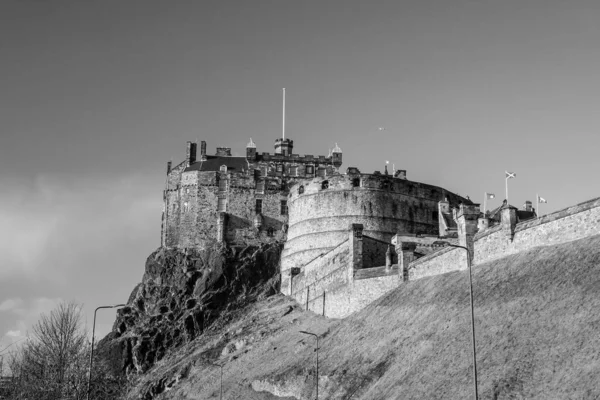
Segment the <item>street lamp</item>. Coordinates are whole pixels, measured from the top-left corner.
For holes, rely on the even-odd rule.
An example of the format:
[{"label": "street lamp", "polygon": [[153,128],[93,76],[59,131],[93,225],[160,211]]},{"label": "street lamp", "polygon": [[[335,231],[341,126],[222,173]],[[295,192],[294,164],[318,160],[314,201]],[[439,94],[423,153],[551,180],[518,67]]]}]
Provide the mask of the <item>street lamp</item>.
[{"label": "street lamp", "polygon": [[319,386],[319,338],[317,334],[305,331],[298,331],[301,333],[314,336],[316,339],[316,399],[318,400],[319,396],[318,394]]},{"label": "street lamp", "polygon": [[220,369],[220,395],[219,399],[222,400],[223,392],[223,364],[220,364],[212,363],[213,366],[218,366]]},{"label": "street lamp", "polygon": [[469,278],[469,284],[470,302],[471,314],[472,342],[473,364],[474,395],[475,400],[478,400],[478,389],[477,374],[476,353],[475,328],[473,298],[472,276],[471,265],[471,259],[470,252],[468,248],[464,246],[453,244],[443,240],[437,240],[432,243],[432,245],[446,246],[464,249],[466,251],[467,259],[467,263]]},{"label": "street lamp", "polygon": [[87,392],[86,399],[89,400],[90,392],[91,386],[90,388],[93,362],[94,344],[95,325],[96,321],[96,314],[99,309],[103,309],[112,308],[123,307],[127,304],[116,304],[118,305],[101,306],[96,308],[94,312],[92,339],[90,356],[89,367],[87,387]]}]

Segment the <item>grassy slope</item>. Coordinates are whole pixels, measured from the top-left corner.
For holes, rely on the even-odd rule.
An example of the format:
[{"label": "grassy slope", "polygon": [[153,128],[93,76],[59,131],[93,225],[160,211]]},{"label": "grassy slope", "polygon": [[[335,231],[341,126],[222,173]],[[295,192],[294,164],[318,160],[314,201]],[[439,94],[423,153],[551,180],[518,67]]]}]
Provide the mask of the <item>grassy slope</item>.
[{"label": "grassy slope", "polygon": [[[462,271],[423,279],[406,284],[345,320],[328,320],[297,308],[283,317],[292,302],[279,294],[251,307],[221,331],[210,334],[182,350],[179,355],[164,361],[142,380],[170,379],[178,373],[182,376],[170,391],[157,397],[167,399],[218,399],[219,378],[207,363],[219,360],[226,363],[224,369],[225,398],[256,399],[313,398],[314,340],[299,333],[302,329],[322,334],[320,358],[320,399],[466,399],[472,394],[470,324],[467,272]],[[478,266],[473,270],[477,335],[480,399],[600,399],[600,235],[562,245],[539,248]],[[221,357],[222,347],[243,342],[238,351]],[[281,396],[253,390],[266,389]],[[138,391],[134,391],[131,398],[137,398]]]}]

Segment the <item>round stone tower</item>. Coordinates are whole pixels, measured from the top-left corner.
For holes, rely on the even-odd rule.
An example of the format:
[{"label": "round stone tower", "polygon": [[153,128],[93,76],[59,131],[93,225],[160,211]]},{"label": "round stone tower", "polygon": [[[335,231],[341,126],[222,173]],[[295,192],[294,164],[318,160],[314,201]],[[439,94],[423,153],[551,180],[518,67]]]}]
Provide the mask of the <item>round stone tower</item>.
[{"label": "round stone tower", "polygon": [[292,268],[297,267],[301,268],[310,261],[334,248],[347,240],[350,224],[363,224],[363,235],[388,243],[396,232],[438,234],[438,201],[447,198],[454,206],[460,202],[471,203],[470,201],[438,187],[379,174],[363,174],[350,167],[347,174],[301,181],[295,184],[290,190],[288,201],[289,222],[288,235],[282,255],[281,267],[282,275],[282,292],[286,293],[286,287]]}]

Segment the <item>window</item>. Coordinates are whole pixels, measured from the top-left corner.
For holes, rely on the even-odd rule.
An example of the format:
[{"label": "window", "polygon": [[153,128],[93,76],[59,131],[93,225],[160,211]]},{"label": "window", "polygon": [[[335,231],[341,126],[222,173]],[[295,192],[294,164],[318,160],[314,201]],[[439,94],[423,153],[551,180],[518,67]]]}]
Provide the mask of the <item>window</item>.
[{"label": "window", "polygon": [[352,182],[352,186],[355,187],[360,187],[360,178],[353,178]]},{"label": "window", "polygon": [[288,211],[287,200],[281,200],[280,210],[280,214],[283,215],[287,215],[288,213]]},{"label": "window", "polygon": [[267,236],[271,237],[274,236],[274,229],[272,227],[268,227],[270,228],[267,228]]},{"label": "window", "polygon": [[298,189],[298,194],[303,194],[304,192],[304,187],[305,186],[301,185],[300,186]]},{"label": "window", "polygon": [[255,208],[256,215],[257,214],[261,214],[262,212],[262,199],[256,199]]},{"label": "window", "polygon": [[219,198],[218,201],[218,212],[226,212],[227,203],[227,199],[225,198]]},{"label": "window", "polygon": [[323,181],[321,184],[321,189],[328,189],[329,187],[329,183],[326,179],[326,181]]},{"label": "window", "polygon": [[184,202],[183,205],[184,205],[183,209],[184,207],[184,212],[188,212],[189,210],[189,204],[188,202]]},{"label": "window", "polygon": [[257,182],[255,191],[259,194],[264,194],[265,186],[265,185],[264,181],[261,181]]},{"label": "window", "polygon": [[276,169],[277,172],[283,172],[283,165],[281,164],[277,164]]},{"label": "window", "polygon": [[306,173],[307,175],[311,175],[314,174],[314,166],[307,166],[306,169]]},{"label": "window", "polygon": [[186,193],[190,194],[189,193],[189,188],[186,188]]}]

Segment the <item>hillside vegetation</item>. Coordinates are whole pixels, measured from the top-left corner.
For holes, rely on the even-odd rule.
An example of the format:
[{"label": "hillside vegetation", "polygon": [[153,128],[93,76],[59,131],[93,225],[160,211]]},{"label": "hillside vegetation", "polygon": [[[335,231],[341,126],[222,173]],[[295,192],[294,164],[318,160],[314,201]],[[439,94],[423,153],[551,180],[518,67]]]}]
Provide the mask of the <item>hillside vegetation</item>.
[{"label": "hillside vegetation", "polygon": [[[319,399],[466,399],[472,397],[472,381],[468,276],[465,270],[407,283],[345,320],[330,320],[306,311],[287,297],[277,294],[224,316],[222,322],[161,360],[145,374],[139,377],[136,386],[129,394],[130,399],[219,399],[220,369],[215,364],[223,364],[223,399],[315,399],[315,339],[298,331],[303,330],[321,334],[319,358]],[[590,238],[550,247],[542,247],[477,266],[473,269],[480,399],[600,399],[600,235]]]}]

